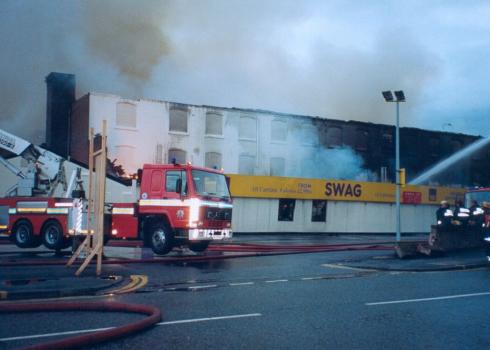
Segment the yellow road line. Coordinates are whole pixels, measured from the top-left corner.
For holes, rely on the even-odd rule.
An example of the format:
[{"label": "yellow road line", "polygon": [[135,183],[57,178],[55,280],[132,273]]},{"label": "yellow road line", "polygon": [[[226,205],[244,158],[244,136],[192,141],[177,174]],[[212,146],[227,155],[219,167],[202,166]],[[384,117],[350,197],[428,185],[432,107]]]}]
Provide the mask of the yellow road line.
[{"label": "yellow road line", "polygon": [[148,282],[148,276],[144,275],[131,275],[130,278],[131,278],[131,282],[124,286],[120,288],[110,291],[109,291],[104,294],[124,294],[132,292],[145,286]]}]

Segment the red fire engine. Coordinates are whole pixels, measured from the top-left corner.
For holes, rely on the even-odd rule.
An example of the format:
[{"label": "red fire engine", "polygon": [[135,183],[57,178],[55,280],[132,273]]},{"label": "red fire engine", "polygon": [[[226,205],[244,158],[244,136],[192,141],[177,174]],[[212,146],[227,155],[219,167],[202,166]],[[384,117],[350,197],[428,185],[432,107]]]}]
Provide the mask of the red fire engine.
[{"label": "red fire engine", "polygon": [[[224,174],[220,171],[188,165],[155,165],[145,164],[140,172],[140,187],[137,201],[129,203],[113,203],[107,205],[105,237],[124,239],[140,239],[157,254],[167,254],[175,245],[188,245],[191,250],[204,251],[211,241],[231,238],[232,205],[227,183]],[[66,193],[70,193],[76,176],[71,177],[70,186],[66,185],[62,158],[0,129],[0,148],[23,158],[28,162],[27,171],[21,171],[0,155],[0,162],[21,178],[20,182],[8,191],[6,198],[0,199],[0,230],[9,234],[16,245],[22,248],[35,247],[44,244],[47,248],[58,250],[69,246],[72,235],[86,234],[86,200],[70,198],[50,198],[57,185],[62,184]],[[82,184],[78,176],[77,184]],[[83,191],[73,191],[81,194]]]}]

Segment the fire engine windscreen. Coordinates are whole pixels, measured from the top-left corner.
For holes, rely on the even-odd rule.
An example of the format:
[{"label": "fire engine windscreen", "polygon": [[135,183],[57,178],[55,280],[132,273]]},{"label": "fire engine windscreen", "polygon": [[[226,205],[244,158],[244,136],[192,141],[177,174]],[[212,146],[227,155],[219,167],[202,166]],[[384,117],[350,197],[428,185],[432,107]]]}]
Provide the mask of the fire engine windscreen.
[{"label": "fire engine windscreen", "polygon": [[482,190],[478,191],[474,191],[468,192],[465,195],[465,205],[468,209],[471,205],[471,203],[474,199],[481,206],[484,201],[489,202],[490,202],[490,190]]},{"label": "fire engine windscreen", "polygon": [[198,194],[207,197],[214,197],[229,200],[230,196],[225,178],[223,174],[209,172],[198,170],[192,170],[192,177],[195,189]]}]

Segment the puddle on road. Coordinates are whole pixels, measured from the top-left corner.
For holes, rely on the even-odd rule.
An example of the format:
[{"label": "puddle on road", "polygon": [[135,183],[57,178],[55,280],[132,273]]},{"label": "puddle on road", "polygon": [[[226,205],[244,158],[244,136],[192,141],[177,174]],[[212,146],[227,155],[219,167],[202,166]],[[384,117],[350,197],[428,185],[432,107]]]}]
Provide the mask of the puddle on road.
[{"label": "puddle on road", "polygon": [[47,281],[47,279],[35,278],[31,279],[26,279],[8,280],[4,280],[3,283],[4,285],[9,286],[17,286],[28,285]]}]

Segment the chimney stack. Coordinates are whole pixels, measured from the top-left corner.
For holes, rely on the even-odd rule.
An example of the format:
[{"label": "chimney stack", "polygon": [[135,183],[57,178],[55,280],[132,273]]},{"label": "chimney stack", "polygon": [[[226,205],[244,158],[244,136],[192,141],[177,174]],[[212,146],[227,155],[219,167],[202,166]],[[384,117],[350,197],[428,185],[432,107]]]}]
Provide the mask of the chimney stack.
[{"label": "chimney stack", "polygon": [[46,144],[48,149],[62,157],[67,158],[69,153],[70,117],[73,103],[75,102],[75,75],[69,74],[52,72],[47,76],[45,80],[47,87],[46,137]]}]

